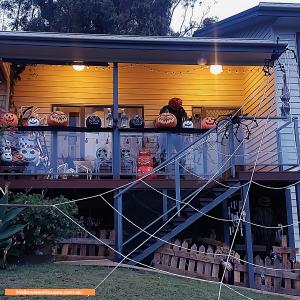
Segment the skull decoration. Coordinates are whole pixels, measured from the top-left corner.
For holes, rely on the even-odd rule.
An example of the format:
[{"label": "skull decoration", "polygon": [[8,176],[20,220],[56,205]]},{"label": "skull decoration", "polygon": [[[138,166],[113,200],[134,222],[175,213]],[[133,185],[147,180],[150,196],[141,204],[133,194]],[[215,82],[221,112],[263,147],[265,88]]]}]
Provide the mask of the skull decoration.
[{"label": "skull decoration", "polygon": [[21,148],[19,151],[23,156],[24,157],[26,162],[32,164],[38,165],[38,164],[40,160],[40,154],[39,150],[38,150],[34,148]]},{"label": "skull decoration", "polygon": [[55,111],[48,115],[47,122],[48,126],[67,126],[68,124],[68,117],[64,112],[60,111]]},{"label": "skull decoration", "polygon": [[191,119],[187,120],[183,122],[183,126],[181,127],[186,128],[193,128],[194,127],[193,123]]},{"label": "skull decoration", "polygon": [[123,148],[122,150],[121,148],[121,158],[129,158],[130,156],[130,150],[128,149]]},{"label": "skull decoration", "polygon": [[176,119],[175,115],[174,115],[170,113],[162,113],[161,116],[160,114],[156,120],[155,125],[158,128],[172,128],[176,127],[177,123],[177,119]]},{"label": "skull decoration", "polygon": [[17,127],[18,125],[18,116],[13,113],[8,112],[4,113],[1,113],[0,116],[0,125],[8,126],[13,127]]},{"label": "skull decoration", "polygon": [[108,158],[108,154],[106,149],[104,148],[99,148],[98,150],[97,148],[96,154],[96,158],[101,161],[107,160]]},{"label": "skull decoration", "polygon": [[90,115],[92,116],[88,116],[86,120],[86,126],[87,128],[96,129],[100,129],[101,127],[101,121],[100,117],[95,115]]},{"label": "skull decoration", "polygon": [[141,116],[136,115],[130,120],[129,124],[130,128],[144,128],[145,124],[143,118],[139,117]]},{"label": "skull decoration", "polygon": [[201,124],[201,128],[204,129],[210,129],[215,127],[216,125],[214,119],[213,119],[210,117],[206,117],[202,119]]},{"label": "skull decoration", "polygon": [[11,148],[9,147],[3,147],[2,149],[1,160],[4,165],[10,164],[12,161],[12,157]]}]

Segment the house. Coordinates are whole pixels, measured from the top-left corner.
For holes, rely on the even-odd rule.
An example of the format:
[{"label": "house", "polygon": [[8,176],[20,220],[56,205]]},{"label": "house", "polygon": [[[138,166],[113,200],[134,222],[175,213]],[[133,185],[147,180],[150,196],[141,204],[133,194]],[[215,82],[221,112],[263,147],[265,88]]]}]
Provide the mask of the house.
[{"label": "house", "polygon": [[[239,227],[235,249],[246,253],[248,261],[253,262],[253,254],[262,253],[267,254],[278,241],[281,230],[260,228],[250,223],[277,226],[298,222],[300,209],[298,201],[300,173],[298,169],[300,161],[298,123],[299,76],[297,62],[286,48],[295,49],[300,5],[262,4],[255,8],[201,30],[192,38],[121,36],[20,32],[0,32],[1,82],[1,107],[4,112],[9,110],[24,118],[17,131],[6,130],[2,134],[2,145],[12,149],[2,149],[2,153],[10,152],[16,159],[2,159],[0,185],[8,184],[11,191],[30,189],[34,191],[46,190],[54,195],[62,194],[73,199],[81,199],[91,196],[91,200],[78,201],[79,211],[85,218],[98,218],[103,227],[115,230],[115,246],[118,253],[127,254],[137,262],[146,261],[165,241],[177,237],[197,240],[211,236],[230,245],[236,227],[239,211],[243,210],[245,214]],[[183,128],[174,127],[176,121],[169,115],[153,124],[162,109],[173,97],[182,99],[184,108],[194,124],[187,122]],[[297,225],[282,228],[291,247],[299,246],[299,231]],[[282,88],[289,88],[291,109],[289,116],[281,116]],[[145,129],[139,119],[131,129],[128,122],[137,115],[144,119]],[[248,264],[250,286],[254,285],[253,266]],[[285,71],[277,69],[277,53]],[[9,80],[9,68],[15,75],[13,81]],[[211,118],[217,121],[217,131]],[[146,243],[134,250],[146,238]],[[233,219],[230,223],[219,219]],[[147,175],[153,169],[156,175]],[[283,83],[284,73],[288,84]]]}]

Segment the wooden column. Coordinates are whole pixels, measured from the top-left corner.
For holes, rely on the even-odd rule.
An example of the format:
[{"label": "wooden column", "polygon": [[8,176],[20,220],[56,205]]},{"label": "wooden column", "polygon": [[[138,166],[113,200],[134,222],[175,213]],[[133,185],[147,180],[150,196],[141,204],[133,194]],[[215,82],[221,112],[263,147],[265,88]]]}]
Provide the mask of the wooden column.
[{"label": "wooden column", "polygon": [[248,184],[242,187],[242,196],[244,202],[245,200],[245,205],[246,219],[247,223],[245,223],[245,234],[246,250],[247,260],[249,263],[247,264],[248,278],[248,287],[251,288],[255,288],[254,272],[253,259],[253,245],[251,228],[251,224],[249,223],[251,220],[249,198],[249,193],[247,194],[248,188],[249,190],[249,186]]},{"label": "wooden column", "polygon": [[[115,195],[114,202],[114,206],[117,211],[114,211],[114,219],[115,239],[115,248],[118,252],[122,253],[123,239],[123,222],[121,214],[123,214],[123,195],[118,193],[116,190]],[[122,258],[121,254],[115,253],[115,260],[119,262]]]},{"label": "wooden column", "polygon": [[119,97],[118,90],[119,83],[118,82],[119,77],[118,74],[118,63],[113,63],[113,141],[112,145],[113,149],[112,148],[113,163],[113,167],[112,169],[114,178],[117,179],[120,177],[120,169],[121,171],[120,164],[120,135],[118,125],[118,101]]}]

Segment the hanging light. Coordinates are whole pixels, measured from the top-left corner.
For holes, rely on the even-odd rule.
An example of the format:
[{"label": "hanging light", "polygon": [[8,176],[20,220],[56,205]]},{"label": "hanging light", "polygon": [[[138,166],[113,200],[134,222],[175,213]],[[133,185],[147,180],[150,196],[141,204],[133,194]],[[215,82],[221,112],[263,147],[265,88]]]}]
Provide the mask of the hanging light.
[{"label": "hanging light", "polygon": [[76,71],[83,71],[84,70],[86,66],[84,65],[72,65],[73,69]]},{"label": "hanging light", "polygon": [[210,72],[215,75],[217,75],[223,72],[223,68],[222,65],[210,65]]}]

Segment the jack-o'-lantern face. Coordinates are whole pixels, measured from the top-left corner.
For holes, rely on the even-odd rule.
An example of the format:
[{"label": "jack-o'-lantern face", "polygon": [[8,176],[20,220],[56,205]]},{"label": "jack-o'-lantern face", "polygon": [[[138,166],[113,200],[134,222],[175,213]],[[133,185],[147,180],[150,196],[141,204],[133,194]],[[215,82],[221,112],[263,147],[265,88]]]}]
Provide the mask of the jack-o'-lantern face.
[{"label": "jack-o'-lantern face", "polygon": [[34,117],[30,117],[27,122],[28,125],[26,126],[40,126],[40,121],[39,119]]},{"label": "jack-o'-lantern face", "polygon": [[213,119],[210,117],[206,117],[202,119],[201,124],[201,128],[204,129],[210,129],[215,127],[216,126],[215,123],[214,119]]},{"label": "jack-o'-lantern face", "polygon": [[193,128],[193,122],[190,120],[186,120],[188,121],[184,121],[183,124],[183,128]]},{"label": "jack-o'-lantern face", "polygon": [[169,105],[173,110],[178,111],[182,106],[182,100],[179,98],[173,98],[169,100]]},{"label": "jack-o'-lantern face", "polygon": [[101,121],[100,117],[95,115],[90,115],[92,116],[88,116],[86,120],[86,127],[88,128],[97,129],[101,128]]},{"label": "jack-o'-lantern face", "polygon": [[155,125],[158,128],[173,128],[177,126],[177,121],[176,116],[170,113],[162,113],[157,119]]},{"label": "jack-o'-lantern face", "polygon": [[27,161],[26,160],[22,153],[18,151],[14,153],[12,157],[12,159],[13,163],[18,164],[23,164]]},{"label": "jack-o'-lantern face", "polygon": [[60,111],[55,111],[48,115],[47,122],[48,126],[67,126],[68,124],[68,117],[64,112]]},{"label": "jack-o'-lantern face", "polygon": [[19,126],[18,125],[18,119],[17,115],[14,114],[9,112],[4,113],[0,114],[0,125],[8,126],[13,127]]},{"label": "jack-o'-lantern face", "polygon": [[22,156],[25,158],[26,162],[31,163],[37,164],[40,158],[40,154],[39,150],[32,148],[23,148],[18,151],[22,154]]}]

